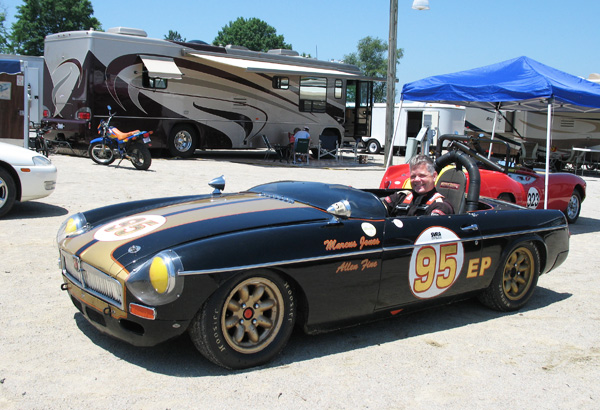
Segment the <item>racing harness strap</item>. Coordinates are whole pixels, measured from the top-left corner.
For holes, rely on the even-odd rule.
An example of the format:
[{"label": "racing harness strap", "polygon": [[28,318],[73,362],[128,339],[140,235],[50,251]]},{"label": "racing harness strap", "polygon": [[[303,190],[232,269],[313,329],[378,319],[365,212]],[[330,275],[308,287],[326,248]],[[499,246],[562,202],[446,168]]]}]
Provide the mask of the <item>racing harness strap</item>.
[{"label": "racing harness strap", "polygon": [[[413,192],[406,190],[401,191],[401,193],[405,194],[405,198],[401,203],[396,206],[396,209],[400,210],[405,212],[409,210],[411,203],[413,199]],[[417,211],[425,211],[429,206],[435,202],[443,202],[444,196],[437,192],[424,204],[419,204],[416,208]]]}]

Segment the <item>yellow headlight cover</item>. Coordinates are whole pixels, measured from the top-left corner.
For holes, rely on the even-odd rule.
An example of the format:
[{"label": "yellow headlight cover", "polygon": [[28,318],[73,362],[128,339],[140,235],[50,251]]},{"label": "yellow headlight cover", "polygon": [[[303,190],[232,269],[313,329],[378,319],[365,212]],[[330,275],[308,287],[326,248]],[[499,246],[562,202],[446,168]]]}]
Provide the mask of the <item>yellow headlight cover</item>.
[{"label": "yellow headlight cover", "polygon": [[74,218],[69,218],[66,224],[64,231],[66,234],[70,234],[74,232],[78,229],[78,226]]},{"label": "yellow headlight cover", "polygon": [[166,292],[168,288],[169,282],[169,274],[167,265],[163,259],[159,257],[155,257],[152,262],[149,270],[149,274],[150,280],[156,292],[162,294]]}]

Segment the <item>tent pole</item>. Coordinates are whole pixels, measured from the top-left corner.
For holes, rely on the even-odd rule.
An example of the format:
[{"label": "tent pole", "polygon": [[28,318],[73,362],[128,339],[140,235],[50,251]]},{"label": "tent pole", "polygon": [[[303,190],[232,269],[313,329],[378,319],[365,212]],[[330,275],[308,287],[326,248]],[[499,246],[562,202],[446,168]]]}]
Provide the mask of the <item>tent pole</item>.
[{"label": "tent pole", "polygon": [[393,156],[394,146],[393,144],[396,138],[396,134],[399,129],[399,125],[401,121],[402,113],[403,100],[401,98],[399,108],[398,118],[397,122],[393,121],[393,129],[391,141],[392,142],[386,141],[386,145],[389,144],[389,150],[384,150],[385,158],[385,167],[386,169],[393,165]]},{"label": "tent pole", "polygon": [[552,99],[548,99],[547,118],[547,127],[546,150],[545,177],[544,209],[548,209],[548,198],[549,176],[550,153],[551,139],[552,113]]}]

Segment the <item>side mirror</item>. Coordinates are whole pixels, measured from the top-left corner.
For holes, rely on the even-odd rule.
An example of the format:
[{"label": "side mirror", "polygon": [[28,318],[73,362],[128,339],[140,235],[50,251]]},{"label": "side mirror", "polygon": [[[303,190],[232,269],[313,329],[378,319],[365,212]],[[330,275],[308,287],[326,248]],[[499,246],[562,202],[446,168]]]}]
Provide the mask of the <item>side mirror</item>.
[{"label": "side mirror", "polygon": [[222,190],[224,190],[225,186],[225,180],[223,176],[222,176],[215,178],[209,182],[209,186],[211,186],[215,190],[211,193],[214,195],[220,195]]},{"label": "side mirror", "polygon": [[331,205],[327,208],[327,212],[335,216],[345,218],[349,218],[351,215],[351,208],[350,204],[347,200],[343,200],[335,203]]}]

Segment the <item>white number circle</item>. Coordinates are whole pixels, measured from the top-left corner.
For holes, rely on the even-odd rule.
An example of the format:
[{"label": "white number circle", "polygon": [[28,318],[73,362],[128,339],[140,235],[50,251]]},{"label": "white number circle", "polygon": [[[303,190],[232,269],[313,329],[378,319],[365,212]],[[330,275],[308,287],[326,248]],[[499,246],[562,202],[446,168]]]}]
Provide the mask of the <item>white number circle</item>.
[{"label": "white number circle", "polygon": [[537,208],[540,201],[540,195],[536,187],[530,187],[527,196],[527,208],[535,209]]},{"label": "white number circle", "polygon": [[107,224],[102,227],[95,233],[94,238],[99,241],[116,241],[125,240],[145,235],[162,226],[166,221],[165,217],[158,215],[141,215],[139,216],[134,216],[121,219]]},{"label": "white number circle", "polygon": [[409,282],[411,290],[415,297],[422,299],[432,298],[440,295],[450,288],[459,277],[464,261],[464,250],[459,237],[451,230],[441,227],[431,227],[422,232],[415,242],[416,246],[412,254],[409,270]]}]

